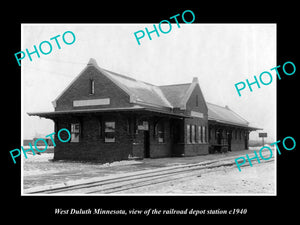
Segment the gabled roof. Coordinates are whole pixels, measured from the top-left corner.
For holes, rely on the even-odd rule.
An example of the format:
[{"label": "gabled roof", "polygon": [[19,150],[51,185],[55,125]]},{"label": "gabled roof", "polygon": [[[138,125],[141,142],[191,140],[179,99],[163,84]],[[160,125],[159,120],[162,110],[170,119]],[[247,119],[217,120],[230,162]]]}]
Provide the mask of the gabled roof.
[{"label": "gabled roof", "polygon": [[185,84],[181,84],[169,85],[159,86],[159,87],[168,100],[172,105],[174,107],[179,108],[181,105],[188,90],[191,85],[191,83],[187,83]]},{"label": "gabled roof", "polygon": [[[137,103],[143,105],[150,105],[155,107],[159,109],[169,109],[168,111],[171,112],[170,109],[177,108],[185,109],[185,105],[191,94],[194,89],[198,83],[198,79],[194,78],[192,83],[169,85],[157,86],[122,75],[102,68],[98,66],[95,60],[91,58],[86,66],[93,66],[130,96],[130,103]],[[208,110],[208,118],[209,120],[227,124],[242,126],[248,126],[248,122],[240,116],[231,110],[227,107],[223,107],[210,103],[206,103]],[[69,85],[54,101],[55,102],[72,84],[85,70],[85,68]]]},{"label": "gabled roof", "polygon": [[244,119],[236,113],[234,112],[226,106],[227,107],[223,107],[210,103],[207,102],[208,110],[208,119],[223,123],[237,125],[244,126],[248,126],[249,122]]},{"label": "gabled roof", "polygon": [[108,70],[97,67],[102,73],[107,76],[115,83],[124,90],[130,95],[134,102],[138,102],[143,104],[148,104],[156,106],[161,107],[173,108],[172,104],[170,103],[163,93],[161,89],[157,86],[144,82],[135,79],[122,75],[112,72]]}]

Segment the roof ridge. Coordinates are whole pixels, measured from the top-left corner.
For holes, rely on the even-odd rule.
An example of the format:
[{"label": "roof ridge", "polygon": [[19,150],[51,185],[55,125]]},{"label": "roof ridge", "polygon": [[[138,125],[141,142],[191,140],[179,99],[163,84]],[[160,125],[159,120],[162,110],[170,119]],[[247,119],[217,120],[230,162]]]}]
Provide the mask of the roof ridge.
[{"label": "roof ridge", "polygon": [[193,83],[184,83],[182,84],[177,84],[163,85],[159,85],[158,87],[172,86],[176,86],[185,85],[189,85]]},{"label": "roof ridge", "polygon": [[224,105],[224,107],[220,105],[206,101],[207,104],[213,105],[221,108],[228,109],[232,111],[230,108],[226,108]]},{"label": "roof ridge", "polygon": [[137,80],[131,77],[121,74],[114,72],[104,68],[100,67],[101,69],[106,70],[104,71],[114,74],[112,75],[116,75],[130,80],[137,81]]},{"label": "roof ridge", "polygon": [[135,79],[136,78],[129,77],[129,76],[114,72],[107,69],[106,69],[99,67],[102,69],[107,72],[112,73],[114,75],[119,76],[126,79],[133,81],[139,82],[149,85],[157,87],[159,87],[159,86],[143,81]]},{"label": "roof ridge", "polygon": [[[216,106],[223,109],[230,111],[236,116],[242,120],[246,123],[247,123],[248,126],[249,122],[250,121],[248,121],[241,116],[237,113],[228,107],[225,106],[225,107],[212,103],[208,102],[206,102],[207,104]],[[210,108],[210,110],[214,111],[216,113],[214,109]]]}]

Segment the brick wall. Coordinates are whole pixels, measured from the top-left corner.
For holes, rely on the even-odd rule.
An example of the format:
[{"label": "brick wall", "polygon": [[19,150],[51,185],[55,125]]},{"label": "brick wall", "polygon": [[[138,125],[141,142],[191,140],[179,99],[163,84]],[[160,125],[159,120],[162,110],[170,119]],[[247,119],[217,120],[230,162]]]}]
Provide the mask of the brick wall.
[{"label": "brick wall", "polygon": [[[232,131],[231,146],[231,150],[233,151],[244,150],[245,148],[245,137],[244,133],[246,131],[242,129],[238,129],[236,127],[232,127],[230,128]],[[217,144],[217,139],[215,136],[215,132],[216,128],[213,126],[211,126],[210,131],[210,139],[209,143],[212,144]],[[240,139],[239,133],[242,130],[242,135]],[[235,132],[238,132],[236,136]],[[228,127],[227,129],[229,129]]]},{"label": "brick wall", "polygon": [[102,121],[116,121],[116,134],[115,132],[116,140],[114,143],[104,143],[104,132],[101,137],[99,130],[99,117],[95,116],[86,116],[79,118],[62,118],[56,122],[56,129],[66,128],[70,130],[70,123],[80,121],[81,127],[81,132],[80,141],[77,143],[70,142],[66,143],[59,142],[56,135],[55,139],[57,144],[54,151],[54,159],[59,160],[63,159],[76,160],[96,160],[102,162],[109,162],[122,160],[127,159],[130,154],[132,155],[132,144],[131,135],[127,133],[126,126],[127,121],[122,119],[119,115],[109,116],[107,115],[103,116],[102,114]]},{"label": "brick wall", "polygon": [[[168,118],[160,118],[159,122],[164,124],[165,131],[164,135],[165,139],[164,143],[159,143],[157,133],[155,133],[155,127],[157,123],[158,118],[156,117],[149,116],[149,117],[141,119],[141,121],[148,121],[149,125],[149,140],[150,158],[167,157],[173,156],[172,155],[171,141],[172,142],[170,135],[170,122]],[[144,158],[144,132],[143,130],[139,130],[135,135],[133,151],[133,155],[142,158]]]},{"label": "brick wall", "polygon": [[[187,112],[193,111],[202,113],[203,114],[203,118],[196,117],[184,119],[184,141],[185,145],[184,146],[184,155],[187,156],[191,156],[208,154],[208,120],[208,110],[205,101],[204,97],[201,92],[199,85],[196,85],[196,86],[189,99],[187,102],[186,108]],[[187,136],[187,125],[192,125],[196,126],[195,139],[195,143],[188,143]],[[198,127],[201,126],[205,126],[206,128],[206,142],[199,143],[199,134]]]},{"label": "brick wall", "polygon": [[[82,73],[75,81],[60,97],[56,102],[56,106],[55,111],[66,110],[78,109],[95,108],[108,108],[123,107],[132,106],[129,102],[129,96],[109,79],[98,71],[97,69],[92,66],[88,66]],[[110,98],[110,104],[108,105],[87,106],[77,107],[73,107],[73,100],[86,100],[97,99],[99,98]],[[94,94],[90,94],[90,79],[94,80],[95,91]]]}]

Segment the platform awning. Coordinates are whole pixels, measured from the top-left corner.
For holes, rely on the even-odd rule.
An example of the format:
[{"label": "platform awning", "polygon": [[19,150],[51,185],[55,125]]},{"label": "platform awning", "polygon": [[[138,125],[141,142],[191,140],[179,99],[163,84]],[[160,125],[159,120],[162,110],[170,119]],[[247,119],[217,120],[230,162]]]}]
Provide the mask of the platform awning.
[{"label": "platform awning", "polygon": [[151,108],[139,106],[131,106],[133,107],[129,107],[109,108],[87,109],[66,110],[59,111],[43,112],[28,112],[27,114],[30,116],[37,116],[51,119],[68,115],[84,115],[89,113],[90,114],[106,113],[121,112],[151,112],[167,116],[175,117],[180,118],[189,118],[190,116],[178,113],[170,112],[154,108]]},{"label": "platform awning", "polygon": [[209,119],[209,124],[210,126],[219,127],[227,128],[232,129],[236,129],[234,128],[241,129],[239,128],[246,129],[251,131],[258,130],[263,130],[262,128],[254,127],[255,126],[244,125],[236,123],[231,123],[227,121],[226,122],[224,121],[215,120]]}]

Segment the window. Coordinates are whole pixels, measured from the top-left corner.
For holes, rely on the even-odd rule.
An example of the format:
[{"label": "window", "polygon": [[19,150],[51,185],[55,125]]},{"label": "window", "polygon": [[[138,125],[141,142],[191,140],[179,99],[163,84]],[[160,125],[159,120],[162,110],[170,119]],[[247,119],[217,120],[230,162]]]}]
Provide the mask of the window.
[{"label": "window", "polygon": [[206,143],[206,127],[204,126],[202,126],[202,139],[203,143]]},{"label": "window", "polygon": [[71,142],[79,142],[80,130],[80,124],[78,123],[72,123],[71,126]]},{"label": "window", "polygon": [[90,94],[94,94],[94,89],[95,91],[94,87],[95,83],[94,80],[90,79],[90,85],[89,83],[90,88],[89,86],[90,90]]},{"label": "window", "polygon": [[195,143],[196,139],[195,141],[196,138],[195,136],[196,130],[196,126],[195,125],[191,125],[191,143]]},{"label": "window", "polygon": [[115,142],[115,122],[105,122],[105,142]]},{"label": "window", "polygon": [[129,118],[127,118],[126,125],[126,130],[127,134],[131,134],[131,128],[130,123],[131,125],[131,119]]},{"label": "window", "polygon": [[201,130],[201,126],[198,126],[198,143],[202,143],[202,139]]},{"label": "window", "polygon": [[196,106],[198,106],[198,95],[196,95]]},{"label": "window", "polygon": [[158,141],[160,143],[164,143],[165,139],[164,134],[165,136],[164,128],[164,124],[163,122],[159,122],[157,127]]},{"label": "window", "polygon": [[190,137],[190,125],[187,125],[186,136],[187,140],[186,138],[188,144],[189,143],[191,142]]}]

